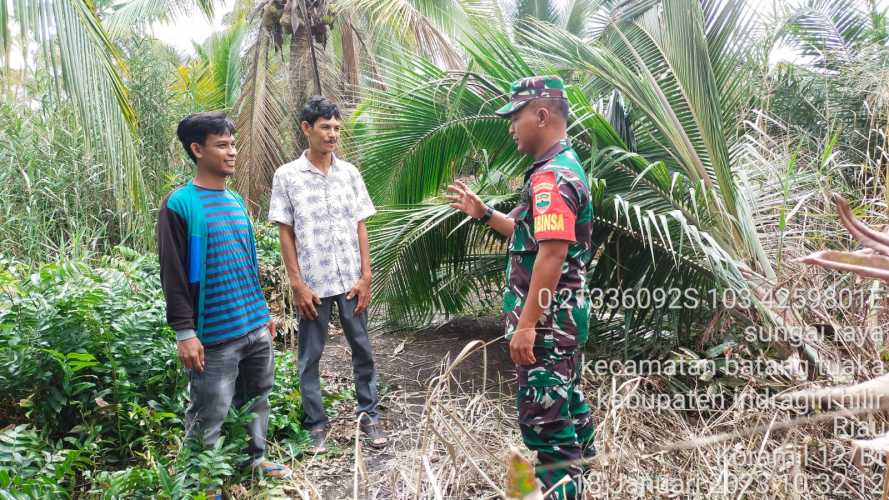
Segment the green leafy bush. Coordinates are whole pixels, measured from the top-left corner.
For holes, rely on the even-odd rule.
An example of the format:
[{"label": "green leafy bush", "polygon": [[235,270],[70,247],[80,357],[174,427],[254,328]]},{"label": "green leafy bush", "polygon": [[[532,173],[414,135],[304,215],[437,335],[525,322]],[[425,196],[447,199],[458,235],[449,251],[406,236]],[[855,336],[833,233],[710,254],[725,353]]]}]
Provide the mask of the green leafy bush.
[{"label": "green leafy bush", "polygon": [[176,362],[174,333],[165,326],[163,301],[155,260],[119,248],[114,257],[106,257],[93,269],[85,263],[46,264],[28,278],[21,277],[17,283],[8,285],[8,303],[0,313],[0,341],[3,347],[0,357],[0,381],[7,390],[5,396],[24,411],[24,417],[51,438],[82,437],[93,434],[102,435],[103,460],[122,460],[144,449],[144,435],[153,425],[149,414],[164,420],[178,421],[185,399],[186,378]]},{"label": "green leafy bush", "polygon": [[59,449],[47,442],[33,429],[25,424],[4,429],[0,434],[0,496],[10,496],[14,492],[17,497],[36,498],[44,498],[64,495],[71,486],[70,479],[74,469],[85,465],[81,453],[76,450]]},{"label": "green leafy bush", "polygon": [[274,436],[277,445],[285,456],[292,457],[297,457],[308,447],[309,441],[308,432],[300,426],[303,415],[297,365],[292,352],[278,353],[276,355],[276,380],[269,400],[272,410],[269,422],[269,435]]},{"label": "green leafy bush", "polygon": [[[94,262],[73,262],[44,265],[30,275],[23,266],[0,260],[0,385],[5,389],[0,396],[0,465],[0,495],[37,498],[83,495],[106,497],[184,498],[244,478],[245,423],[252,415],[232,408],[223,436],[212,449],[204,450],[184,444],[183,414],[187,400],[187,379],[176,358],[175,336],[165,323],[163,295],[159,284],[157,258],[118,247],[113,254]],[[292,458],[301,454],[309,439],[299,423],[302,417],[297,368],[292,352],[276,353],[276,383],[270,399],[272,410],[269,429],[270,451]]]}]

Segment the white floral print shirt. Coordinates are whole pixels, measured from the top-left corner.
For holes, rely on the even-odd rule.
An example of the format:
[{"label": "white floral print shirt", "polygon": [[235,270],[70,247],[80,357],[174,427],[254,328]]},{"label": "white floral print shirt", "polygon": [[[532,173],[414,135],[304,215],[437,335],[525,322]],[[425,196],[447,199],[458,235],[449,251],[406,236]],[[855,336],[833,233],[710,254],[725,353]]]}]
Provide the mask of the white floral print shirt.
[{"label": "white floral print shirt", "polygon": [[321,298],[333,296],[349,292],[361,276],[361,260],[357,229],[357,223],[377,213],[360,173],[354,165],[334,156],[331,167],[326,176],[308,160],[305,151],[301,157],[278,168],[274,176],[268,219],[273,222],[293,226],[301,275],[306,284]]}]

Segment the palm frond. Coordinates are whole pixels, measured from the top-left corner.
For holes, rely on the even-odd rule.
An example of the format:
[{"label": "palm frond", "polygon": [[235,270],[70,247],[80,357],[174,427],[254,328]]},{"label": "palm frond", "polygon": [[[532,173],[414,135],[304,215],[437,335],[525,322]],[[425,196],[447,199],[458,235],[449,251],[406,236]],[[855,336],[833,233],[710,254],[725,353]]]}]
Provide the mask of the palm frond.
[{"label": "palm frond", "polygon": [[[663,21],[663,47],[664,55],[671,69],[702,139],[706,157],[713,172],[722,204],[729,215],[739,224],[737,195],[728,155],[728,147],[721,113],[719,88],[715,79],[705,32],[703,12],[699,2],[692,0],[665,3]],[[737,242],[749,241],[743,238],[733,238]]]},{"label": "palm frond", "polygon": [[606,82],[634,105],[634,110],[644,114],[662,136],[669,154],[684,173],[695,182],[704,182],[708,189],[714,189],[714,182],[702,157],[703,152],[697,149],[676,109],[671,105],[668,93],[659,85],[659,80],[645,63],[639,51],[633,49],[630,43],[625,44],[629,48],[631,61],[623,62],[616,52],[601,46],[588,47],[580,39],[560,30],[538,24],[528,25],[528,36],[533,41],[535,53],[546,54],[561,67],[583,68],[590,79],[598,79]]},{"label": "palm frond", "polygon": [[816,62],[826,66],[833,58],[847,61],[852,58],[856,47],[865,41],[870,18],[860,2],[853,0],[810,0],[803,3],[791,12],[784,27],[786,39],[797,46],[805,55],[815,58]]},{"label": "palm frond", "polygon": [[601,0],[570,0],[565,7],[564,13],[560,16],[561,20],[560,24],[563,26],[565,30],[581,38],[583,38],[589,34],[590,20],[601,3]]},{"label": "palm frond", "polygon": [[[746,74],[736,68],[744,65],[748,47],[740,42],[737,30],[749,23],[749,13],[733,0],[727,0],[717,5],[707,3],[702,7],[698,2],[671,2],[660,11],[651,10],[621,25],[611,26],[609,35],[592,46],[569,33],[538,23],[528,24],[528,39],[536,58],[556,62],[560,68],[573,68],[575,75],[581,68],[590,89],[600,92],[617,90],[632,106],[634,116],[633,127],[638,144],[637,151],[652,162],[663,162],[669,169],[682,173],[695,187],[697,197],[706,196],[710,202],[703,207],[716,212],[707,218],[715,225],[707,228],[722,244],[768,276],[773,273],[749,217],[749,208],[737,196],[729,153],[730,145],[739,132],[735,128],[738,120],[739,104],[750,92],[741,92],[743,86],[736,81]],[[730,61],[714,65],[711,60],[716,49],[722,50]]]},{"label": "palm frond", "polygon": [[[755,52],[761,43],[769,42],[755,35],[764,30],[754,11],[743,1],[709,0],[702,3],[707,48],[719,94],[719,108],[722,114],[722,121],[729,126],[734,123],[740,123],[739,118],[756,94],[754,87],[756,65],[751,63],[756,57]],[[740,131],[728,135],[729,139],[739,136]]]},{"label": "palm frond", "polygon": [[513,15],[514,22],[533,19],[552,24],[557,24],[559,19],[559,12],[557,7],[553,1],[549,0],[516,0]]},{"label": "palm frond", "polygon": [[688,220],[698,227],[711,221],[710,212],[701,207],[706,201],[706,189],[695,190],[696,186],[682,173],[669,170],[663,162],[649,163],[642,155],[628,150],[625,140],[606,117],[594,107],[589,98],[577,89],[569,89],[569,99],[576,119],[572,128],[575,147],[584,157],[589,158],[591,177],[604,182],[611,196],[620,196],[633,203],[639,204],[643,209],[663,212],[677,210]]},{"label": "palm frond", "polygon": [[428,199],[423,203],[405,207],[392,206],[384,208],[372,221],[369,234],[374,251],[373,266],[375,270],[374,293],[378,304],[385,304],[385,312],[392,325],[414,325],[426,323],[434,317],[464,311],[490,298],[490,292],[497,289],[502,277],[504,240],[480,225],[469,223],[439,199]]},{"label": "palm frond", "polygon": [[238,163],[235,176],[235,188],[243,197],[252,211],[257,212],[263,196],[268,192],[273,173],[283,162],[282,147],[279,139],[285,114],[284,106],[279,97],[281,93],[281,85],[275,75],[271,53],[271,36],[267,31],[260,29],[256,35],[256,40],[247,52],[249,64],[248,74],[239,99],[235,107],[237,115],[236,121],[239,146]]},{"label": "palm frond", "polygon": [[175,88],[191,97],[195,108],[203,110],[231,110],[240,95],[242,77],[241,55],[242,43],[247,33],[247,25],[241,22],[229,27],[226,31],[215,33],[201,46],[197,47],[196,54],[188,66],[179,67]]},{"label": "palm frond", "polygon": [[593,262],[588,280],[596,306],[596,317],[600,322],[609,323],[619,318],[622,328],[607,330],[598,336],[592,331],[590,339],[601,349],[607,345],[618,351],[632,349],[638,354],[659,344],[669,346],[689,342],[694,336],[695,327],[714,314],[712,293],[723,290],[746,291],[746,285],[734,260],[706,233],[692,225],[677,211],[659,214],[644,210],[617,197],[608,205],[599,205],[594,222],[593,246],[600,249],[599,257]]},{"label": "palm frond", "polygon": [[[386,62],[385,73],[393,76],[386,81],[386,91],[371,91],[368,96],[371,102],[356,115],[355,140],[362,144],[360,151],[366,182],[375,200],[393,204],[416,203],[439,192],[454,176],[478,172],[476,166],[483,165],[482,170],[497,171],[507,175],[515,175],[526,164],[513,148],[505,122],[492,113],[500,104],[501,87],[493,82],[467,74],[452,76],[430,63],[417,57],[406,60]],[[386,126],[368,128],[359,122],[366,122]]]},{"label": "palm frond", "polygon": [[494,26],[501,30],[505,28],[506,22],[506,16],[498,0],[458,0],[467,19],[471,22],[473,26]]},{"label": "palm frond", "polygon": [[441,64],[454,69],[462,66],[461,56],[453,49],[454,45],[451,38],[438,27],[443,26],[447,29],[454,19],[454,13],[459,10],[459,2],[435,2],[420,0],[339,0],[336,4],[337,8],[355,16],[362,15],[367,16],[374,31],[376,39],[383,39],[395,36],[401,43],[419,50]]},{"label": "palm frond", "polygon": [[472,67],[480,69],[486,80],[491,81],[487,86],[498,85],[503,89],[498,98],[504,103],[509,99],[506,90],[511,82],[519,78],[532,75],[534,71],[518,48],[507,36],[504,32],[495,30],[488,30],[464,45],[465,49],[471,58]]},{"label": "palm frond", "polygon": [[125,34],[136,28],[141,28],[158,21],[167,22],[175,18],[191,14],[198,10],[208,21],[213,19],[217,4],[223,4],[222,0],[129,0],[115,8],[106,20],[107,29],[112,38],[116,38]]}]

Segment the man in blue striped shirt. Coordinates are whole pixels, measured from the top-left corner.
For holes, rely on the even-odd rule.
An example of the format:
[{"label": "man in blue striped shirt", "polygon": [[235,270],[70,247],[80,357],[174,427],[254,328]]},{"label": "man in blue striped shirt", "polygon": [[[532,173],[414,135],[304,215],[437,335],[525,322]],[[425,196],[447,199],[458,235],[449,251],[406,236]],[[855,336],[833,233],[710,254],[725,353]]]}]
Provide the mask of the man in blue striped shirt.
[{"label": "man in blue striped shirt", "polygon": [[164,199],[158,217],[157,238],[162,284],[166,299],[168,324],[176,332],[178,355],[188,372],[190,404],[185,414],[188,438],[202,437],[204,447],[212,447],[218,439],[224,419],[232,405],[239,407],[255,399],[251,409],[257,416],[248,425],[249,440],[248,449],[252,466],[271,476],[286,476],[291,473],[285,466],[263,461],[269,414],[268,396],[274,381],[274,358],[272,344],[275,330],[260,283],[253,229],[241,196],[225,188],[226,178],[233,174],[235,165],[234,124],[223,113],[196,113],[179,122],[177,134],[189,156],[196,163],[196,174],[193,180],[173,191]]}]

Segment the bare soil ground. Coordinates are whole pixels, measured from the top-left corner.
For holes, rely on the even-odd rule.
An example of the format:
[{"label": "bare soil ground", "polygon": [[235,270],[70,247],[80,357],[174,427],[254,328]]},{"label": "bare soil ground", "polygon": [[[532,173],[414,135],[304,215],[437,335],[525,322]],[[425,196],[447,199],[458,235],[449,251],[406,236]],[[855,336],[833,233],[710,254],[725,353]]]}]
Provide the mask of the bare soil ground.
[{"label": "bare soil ground", "polygon": [[[362,446],[361,454],[366,468],[366,476],[362,474],[358,482],[358,498],[395,498],[397,493],[379,485],[381,481],[369,480],[387,473],[387,464],[400,453],[416,446],[416,429],[420,423],[428,380],[439,373],[444,359],[452,359],[472,340],[492,341],[503,335],[500,319],[496,317],[463,318],[408,334],[371,334],[381,391],[380,414],[382,423],[390,438],[390,443],[383,451]],[[331,430],[328,442],[331,450],[323,455],[305,457],[293,467],[300,481],[314,489],[312,494],[324,499],[354,498],[355,441],[354,400],[339,405],[331,419]],[[453,378],[464,387],[481,389],[481,383],[490,392],[511,392],[515,379],[514,366],[510,359],[506,342],[502,340],[491,344],[484,353],[475,353],[454,371]],[[344,334],[332,323],[327,345],[321,363],[324,391],[334,392],[352,386],[351,352]]]}]

